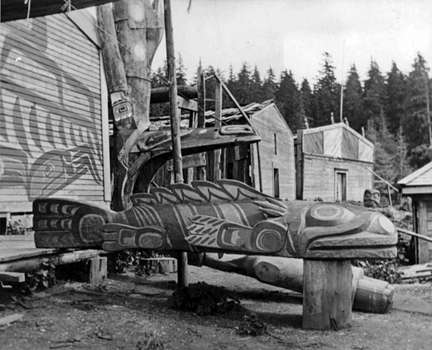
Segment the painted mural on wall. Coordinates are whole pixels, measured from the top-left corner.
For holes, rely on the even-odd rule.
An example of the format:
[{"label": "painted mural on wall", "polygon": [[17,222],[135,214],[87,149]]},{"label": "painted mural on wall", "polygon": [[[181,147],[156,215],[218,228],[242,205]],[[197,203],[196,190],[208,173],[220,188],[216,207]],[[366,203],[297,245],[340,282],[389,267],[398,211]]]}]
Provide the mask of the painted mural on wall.
[{"label": "painted mural on wall", "polygon": [[24,188],[28,201],[40,196],[49,196],[63,189],[85,175],[98,184],[103,184],[102,172],[100,101],[100,89],[90,88],[79,79],[59,57],[62,53],[67,56],[73,48],[73,43],[64,43],[67,47],[58,47],[60,41],[50,33],[55,27],[56,23],[50,23],[45,17],[27,22],[22,21],[2,26],[0,30],[0,190],[7,189]]}]

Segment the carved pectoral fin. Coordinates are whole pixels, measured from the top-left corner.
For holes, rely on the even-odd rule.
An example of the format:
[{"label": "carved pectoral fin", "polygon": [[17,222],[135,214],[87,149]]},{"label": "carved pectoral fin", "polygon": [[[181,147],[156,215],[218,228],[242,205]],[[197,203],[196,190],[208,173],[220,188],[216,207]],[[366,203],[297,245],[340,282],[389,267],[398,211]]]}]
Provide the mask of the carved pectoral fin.
[{"label": "carved pectoral fin", "polygon": [[250,245],[246,243],[252,232],[252,228],[248,226],[244,226],[217,218],[203,215],[192,217],[191,223],[187,228],[189,234],[185,239],[192,245],[202,247],[235,251],[246,250]]},{"label": "carved pectoral fin", "polygon": [[133,248],[152,249],[163,249],[169,247],[170,245],[164,229],[158,226],[135,227],[122,224],[108,224],[103,227],[103,233],[102,233],[104,241],[102,247],[104,250],[111,251],[115,251]]},{"label": "carved pectoral fin", "polygon": [[279,223],[268,220],[261,221],[253,227],[246,226],[216,218],[207,216],[197,216],[192,219],[191,225],[188,226],[189,236],[186,238],[189,243],[195,246],[239,252],[268,254],[278,252],[285,246],[286,234],[286,227]]}]

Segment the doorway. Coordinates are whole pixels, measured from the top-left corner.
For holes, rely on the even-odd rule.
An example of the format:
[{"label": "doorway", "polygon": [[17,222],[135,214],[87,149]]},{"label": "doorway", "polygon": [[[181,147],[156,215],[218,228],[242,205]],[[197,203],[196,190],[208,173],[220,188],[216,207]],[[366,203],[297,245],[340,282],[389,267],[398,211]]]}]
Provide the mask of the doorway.
[{"label": "doorway", "polygon": [[335,170],[335,201],[342,202],[347,200],[347,172],[345,171]]}]

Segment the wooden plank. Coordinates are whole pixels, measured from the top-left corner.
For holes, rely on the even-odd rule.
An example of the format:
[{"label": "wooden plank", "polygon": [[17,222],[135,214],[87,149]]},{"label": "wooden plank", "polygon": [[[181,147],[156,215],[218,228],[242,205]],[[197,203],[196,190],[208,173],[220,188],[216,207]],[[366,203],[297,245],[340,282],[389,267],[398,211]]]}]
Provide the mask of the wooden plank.
[{"label": "wooden plank", "polygon": [[[15,43],[11,43],[10,47],[18,50],[22,53],[25,59],[25,63],[36,68],[35,63],[36,63],[41,67],[47,68],[51,72],[60,76],[67,76],[69,81],[79,82],[82,80],[88,84],[96,87],[98,84],[98,79],[97,79],[91,75],[86,75],[84,70],[77,69],[77,70],[73,72],[73,75],[70,73],[63,67],[58,64],[51,62],[46,57],[40,56],[40,52],[33,51],[21,47]],[[33,64],[31,64],[26,60],[31,60]]]},{"label": "wooden plank", "polygon": [[337,330],[349,326],[352,318],[353,292],[352,281],[352,270],[350,260],[312,260],[304,259],[304,275],[303,298],[303,328],[307,329],[324,330]]},{"label": "wooden plank", "polygon": [[[97,50],[97,47],[66,18],[62,16],[59,18],[50,18],[43,21],[39,20],[31,21],[31,30],[26,23],[12,23],[5,25],[0,29],[0,33],[7,39],[12,39],[24,49],[34,49],[38,45],[44,48],[46,47],[50,49],[45,51],[45,56],[53,59],[59,63],[66,62],[70,64],[74,63],[73,59],[83,64],[88,60],[90,70],[93,68],[97,68],[98,62],[93,56],[79,54]],[[68,56],[62,55],[62,50],[64,54],[66,48],[70,51]],[[83,69],[81,65],[79,68]]]},{"label": "wooden plank", "polygon": [[[6,72],[10,72],[11,75],[18,74],[22,74],[34,78],[36,73],[38,78],[45,82],[48,81],[54,81],[55,77],[48,70],[40,69],[45,67],[34,64],[31,64],[34,62],[27,62],[25,65],[17,66],[8,65],[3,68],[4,73],[3,76],[6,76]],[[99,91],[99,85],[96,83],[87,81],[85,78],[84,80],[80,80],[80,84],[75,80],[69,80],[63,83],[70,88],[75,88],[82,89],[83,84],[87,88],[89,95],[97,95]]]},{"label": "wooden plank", "polygon": [[[46,100],[51,101],[49,100],[59,101],[59,102],[63,108],[67,107],[75,113],[77,114],[81,112],[87,113],[92,113],[89,107],[94,107],[95,111],[101,107],[100,94],[92,94],[89,90],[85,89],[81,86],[81,90],[73,90],[66,84],[67,89],[63,89],[61,94],[53,79],[51,82],[44,82],[35,80],[31,81],[30,79],[34,79],[35,73],[31,72],[32,77],[28,78],[23,71],[16,73],[15,77],[4,73],[4,70],[2,73],[4,77],[11,79],[20,78],[20,87],[27,89],[37,88],[38,93],[43,95]],[[2,87],[7,91],[16,92],[17,88],[10,87],[5,84]],[[16,96],[6,96],[9,98],[4,100],[7,101],[12,105],[14,104]],[[32,97],[36,95],[24,92],[16,95],[23,99],[24,96],[28,96]]]},{"label": "wooden plank", "polygon": [[[38,256],[45,255],[53,254],[57,251],[55,249],[51,249],[43,248],[45,249],[31,248],[13,248],[13,244],[8,244],[9,248],[0,248],[0,263],[7,262],[22,259],[30,258]],[[4,245],[4,243],[1,244]]]},{"label": "wooden plank", "polygon": [[25,275],[24,273],[14,272],[0,272],[0,281],[2,282],[17,283],[21,283],[25,282]]},{"label": "wooden plank", "polygon": [[[1,22],[14,21],[14,20],[25,19],[27,15],[27,4],[18,0],[3,0],[1,4],[2,15]],[[46,0],[37,2],[32,6],[32,10],[30,14],[31,18],[36,17],[50,15],[64,12],[64,2],[57,0]],[[80,9],[99,5],[113,1],[111,0],[76,0],[72,3],[75,9]]]},{"label": "wooden plank", "polygon": [[97,250],[90,250],[82,250],[63,253],[54,253],[47,255],[36,255],[30,258],[23,258],[18,260],[2,262],[0,264],[0,271],[25,272],[30,272],[36,270],[44,264],[48,263],[52,263],[55,265],[68,264],[92,258],[99,256],[101,252]]},{"label": "wooden plank", "polygon": [[32,92],[14,83],[12,84],[7,84],[10,80],[4,77],[3,82],[6,80],[6,84],[2,84],[2,88],[15,92],[19,96],[27,96],[28,100],[38,105],[46,107],[47,111],[54,114],[58,114],[71,119],[75,118],[77,119],[81,119],[83,123],[89,123],[86,125],[91,125],[90,121],[86,118],[79,118],[80,114],[75,113],[74,111],[65,109],[61,103],[51,100],[45,98],[41,95],[37,93]]},{"label": "wooden plank", "polygon": [[401,279],[404,280],[414,280],[419,279],[432,278],[432,263],[428,263],[424,264],[419,264],[408,266],[403,266],[399,268],[398,267],[398,271],[401,275]]}]

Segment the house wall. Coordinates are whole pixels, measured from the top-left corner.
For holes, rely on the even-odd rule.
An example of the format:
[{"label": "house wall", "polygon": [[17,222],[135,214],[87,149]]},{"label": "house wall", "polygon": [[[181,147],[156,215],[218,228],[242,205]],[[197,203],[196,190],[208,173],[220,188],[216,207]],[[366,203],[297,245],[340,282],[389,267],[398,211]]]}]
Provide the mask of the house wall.
[{"label": "house wall", "polygon": [[0,212],[20,212],[31,211],[31,203],[36,197],[45,196],[65,197],[94,202],[104,202],[109,199],[109,159],[106,152],[108,136],[107,132],[106,93],[102,78],[102,68],[99,49],[91,39],[64,15],[56,15],[29,20],[11,22],[0,27]]},{"label": "house wall", "polygon": [[[432,238],[432,195],[428,194],[429,195],[418,195],[412,196],[413,200],[413,209],[414,227],[415,231],[421,234]],[[432,261],[432,243],[422,240],[416,240],[416,263],[427,263]]]},{"label": "house wall", "polygon": [[322,156],[303,154],[303,200],[313,200],[319,197],[325,201],[336,201],[335,192],[335,170],[346,171],[347,189],[347,200],[362,201],[364,190],[373,187],[373,175],[366,168],[372,170],[374,164],[372,163],[334,158]]},{"label": "house wall", "polygon": [[[252,123],[262,140],[259,144],[261,169],[263,192],[270,195],[274,196],[274,185],[273,181],[274,175],[274,168],[279,169],[279,180],[280,198],[294,200],[295,198],[295,171],[294,148],[294,139],[291,131],[283,118],[275,106],[271,104],[253,115],[252,119]],[[259,177],[258,162],[257,145],[252,146],[254,151],[252,164],[254,181],[255,188],[259,189]],[[276,136],[276,146],[277,150],[275,155],[275,134]]]}]

